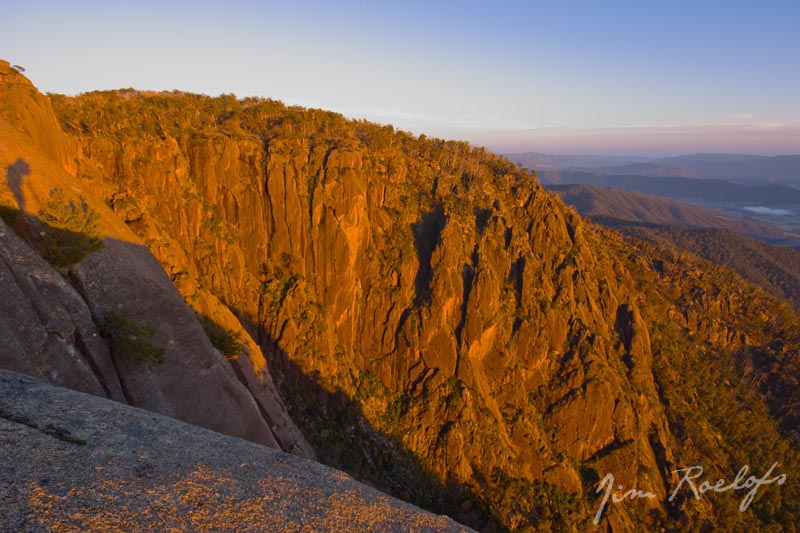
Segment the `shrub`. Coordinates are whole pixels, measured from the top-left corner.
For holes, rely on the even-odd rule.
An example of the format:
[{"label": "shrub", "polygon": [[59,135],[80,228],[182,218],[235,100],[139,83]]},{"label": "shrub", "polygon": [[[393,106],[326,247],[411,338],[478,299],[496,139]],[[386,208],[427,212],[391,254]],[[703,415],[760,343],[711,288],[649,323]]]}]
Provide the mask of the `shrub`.
[{"label": "shrub", "polygon": [[241,333],[226,329],[210,320],[207,319],[202,321],[202,324],[206,334],[214,347],[219,350],[226,359],[231,359],[236,358],[243,348],[244,344]]},{"label": "shrub", "polygon": [[122,359],[151,366],[160,364],[164,362],[165,354],[164,349],[149,342],[156,330],[151,326],[140,324],[124,312],[115,309],[105,314],[100,325],[101,334],[108,340],[113,355]]},{"label": "shrub", "polygon": [[81,196],[79,206],[71,199],[67,199],[60,188],[54,188],[50,193],[50,198],[44,209],[39,211],[39,218],[48,226],[35,239],[34,246],[43,258],[57,268],[64,267],[80,262],[85,256],[102,248],[103,243],[98,234],[97,223],[98,216],[97,212],[90,208]]},{"label": "shrub", "polygon": [[19,211],[16,209],[4,204],[0,204],[0,217],[7,225],[13,229],[16,229],[19,216]]}]

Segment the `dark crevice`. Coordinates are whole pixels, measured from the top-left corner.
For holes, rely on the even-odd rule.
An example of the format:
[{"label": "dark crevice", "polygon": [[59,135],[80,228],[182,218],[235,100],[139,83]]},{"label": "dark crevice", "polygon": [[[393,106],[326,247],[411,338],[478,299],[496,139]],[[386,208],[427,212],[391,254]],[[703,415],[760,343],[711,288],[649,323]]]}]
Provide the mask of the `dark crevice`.
[{"label": "dark crevice", "polygon": [[[670,476],[669,475],[675,467],[667,460],[666,449],[660,439],[658,430],[653,423],[648,434],[648,441],[656,459],[656,463],[659,469],[659,472],[666,494],[669,494],[671,490]],[[675,511],[668,504],[668,511]]]},{"label": "dark crevice", "polygon": [[[269,188],[270,174],[270,163],[271,155],[268,146],[264,148],[266,153],[265,157],[263,183],[263,193],[265,197],[265,206],[273,206],[274,204]],[[269,223],[270,221],[269,229],[274,233],[277,225],[275,218],[274,210],[270,208],[267,211],[269,215]],[[268,242],[268,250],[270,246]]]},{"label": "dark crevice", "polygon": [[410,314],[411,310],[410,308],[405,308],[402,312],[399,318],[397,327],[395,331],[395,349],[397,349],[399,339],[402,329]]},{"label": "dark crevice", "polygon": [[111,392],[107,384],[103,378],[103,374],[93,357],[85,342],[81,333],[77,329],[74,334],[75,340],[74,345],[83,358],[87,363],[95,376],[102,387],[107,398],[112,398]]},{"label": "dark crevice", "polygon": [[[124,399],[130,405],[135,405],[131,398],[131,395],[126,385],[126,381],[120,378],[120,385]],[[118,365],[117,361],[112,352],[111,358],[114,368],[117,373],[117,375],[121,377],[121,374]]]},{"label": "dark crevice", "polygon": [[[100,325],[104,322],[100,317],[96,316],[94,309],[89,305],[89,301],[80,279],[70,273],[68,280],[79,295],[90,312],[94,324],[97,331],[101,331]],[[114,355],[113,351],[108,343],[108,339],[104,339],[108,347],[111,361],[117,374],[122,392],[126,402],[130,405],[134,405],[131,399],[131,395],[127,389],[125,382],[121,377],[123,374],[119,370],[117,359]],[[91,370],[95,371],[94,366]],[[105,390],[105,384],[103,386]]]},{"label": "dark crevice", "polygon": [[517,307],[522,306],[523,286],[523,276],[526,263],[525,257],[521,256],[512,264],[510,271],[509,277],[513,284]]},{"label": "dark crevice", "polygon": [[576,232],[577,228],[576,223],[572,220],[565,220],[565,224],[567,232],[572,243],[574,246],[576,239]]},{"label": "dark crevice", "polygon": [[71,434],[71,431],[60,427],[50,423],[43,426],[23,415],[16,415],[8,412],[0,407],[0,417],[13,423],[26,426],[56,439],[73,444],[80,445],[86,445],[87,441]]},{"label": "dark crevice", "polygon": [[420,386],[423,392],[427,388],[426,383],[436,376],[439,372],[439,368],[425,368],[414,381],[410,384],[408,388],[409,394],[414,395],[417,391]]},{"label": "dark crevice", "polygon": [[414,305],[418,306],[430,303],[431,295],[431,283],[433,275],[433,270],[431,264],[431,259],[434,251],[441,242],[441,234],[445,226],[447,219],[445,215],[443,206],[439,205],[433,210],[422,215],[419,221],[411,225],[419,266],[415,279],[415,294]]},{"label": "dark crevice", "polygon": [[614,440],[599,450],[588,459],[587,462],[591,462],[599,460],[609,455],[615,451],[625,447],[633,443],[635,441],[632,439],[627,439],[620,441],[614,438]]},{"label": "dark crevice", "polygon": [[615,329],[619,335],[626,351],[630,351],[631,347],[633,331],[632,333],[633,314],[626,303],[617,308],[615,324]]},{"label": "dark crevice", "polygon": [[321,168],[324,170],[322,171],[327,170],[329,157],[333,152],[334,151],[338,149],[338,146],[334,146],[328,148],[323,158]]},{"label": "dark crevice", "polygon": [[455,334],[457,345],[457,349],[460,351],[462,333],[465,325],[467,312],[467,307],[471,290],[475,275],[475,271],[470,264],[464,263],[462,270],[462,280],[463,284],[462,293],[462,300],[460,308],[460,318],[455,330]]},{"label": "dark crevice", "polygon": [[463,284],[462,297],[462,301],[460,309],[461,316],[455,330],[458,354],[456,360],[456,365],[454,375],[458,375],[462,337],[463,329],[465,325],[467,317],[467,309],[470,295],[476,274],[479,260],[478,255],[478,246],[476,245],[471,255],[471,264],[464,263],[462,270],[462,280]]},{"label": "dark crevice", "polygon": [[282,451],[289,453],[292,451],[287,448],[287,444],[271,429],[275,424],[262,404],[254,394],[249,389],[246,378],[242,372],[238,362],[232,361],[231,360],[230,365],[234,372],[238,380],[253,400],[256,405],[261,416],[268,428],[274,439],[280,446]]},{"label": "dark crevice", "polygon": [[475,223],[477,232],[479,236],[482,236],[488,226],[492,213],[492,209],[482,209],[478,207],[473,208],[473,213],[475,217]]}]

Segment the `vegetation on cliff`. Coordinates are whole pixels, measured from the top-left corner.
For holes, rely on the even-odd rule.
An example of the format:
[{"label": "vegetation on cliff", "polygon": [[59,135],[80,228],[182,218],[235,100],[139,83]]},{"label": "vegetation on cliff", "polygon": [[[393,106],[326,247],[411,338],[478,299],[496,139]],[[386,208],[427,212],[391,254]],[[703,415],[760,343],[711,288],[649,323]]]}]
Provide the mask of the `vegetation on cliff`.
[{"label": "vegetation on cliff", "polygon": [[616,224],[613,226],[626,234],[663,246],[674,246],[688,251],[718,265],[722,265],[732,269],[748,280],[770,293],[791,303],[796,310],[800,310],[800,251],[794,249],[771,245],[722,229],[706,229],[640,225],[636,224]]},{"label": "vegetation on cliff", "polygon": [[663,198],[627,191],[583,185],[550,186],[568,204],[572,206],[583,216],[637,238],[663,246],[676,246],[719,265],[727,266],[768,292],[791,303],[796,310],[800,309],[800,251],[759,241],[751,237],[779,240],[793,235],[774,227],[724,215],[707,208],[687,205]]},{"label": "vegetation on cliff", "polygon": [[[589,226],[509,161],[466,144],[419,137],[324,111],[287,107],[275,101],[124,90],[51,98],[64,130],[76,139],[80,151],[74,170],[141,237],[191,303],[195,283],[227,305],[259,340],[289,410],[323,460],[396,495],[484,529],[567,529],[589,525],[598,505],[597,482],[610,472],[624,487],[651,490],[657,498],[614,505],[602,517],[615,529],[703,527],[790,528],[799,518],[796,479],[797,318],[792,311],[724,270]],[[717,478],[732,478],[745,463],[761,474],[773,461],[790,477],[786,487],[764,487],[748,513],[737,512],[738,498],[730,493],[666,501],[680,478],[675,469],[699,464]]]},{"label": "vegetation on cliff", "polygon": [[[10,69],[0,72],[0,163],[6,174],[0,185],[0,292],[4,295],[0,302],[0,368],[23,372],[84,392],[103,396],[217,431],[313,458],[314,453],[286,412],[275,389],[261,351],[230,310],[186,276],[176,272],[172,279],[127,224],[137,221],[136,202],[131,198],[105,198],[101,182],[87,183],[73,176],[79,155],[77,141],[62,133],[48,98],[40,94],[20,72]],[[241,352],[227,361],[214,347],[200,323],[209,320],[227,332],[219,344],[225,349],[236,347],[234,341],[241,338]],[[126,219],[116,216],[107,203],[128,210]],[[191,307],[177,288],[193,289]]]}]

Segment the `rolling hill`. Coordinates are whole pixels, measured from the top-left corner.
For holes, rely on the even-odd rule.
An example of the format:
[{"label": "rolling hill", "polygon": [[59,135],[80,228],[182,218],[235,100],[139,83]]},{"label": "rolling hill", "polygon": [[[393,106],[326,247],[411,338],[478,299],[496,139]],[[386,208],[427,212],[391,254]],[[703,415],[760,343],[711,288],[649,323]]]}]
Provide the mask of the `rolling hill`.
[{"label": "rolling hill", "polygon": [[673,246],[690,252],[715,264],[729,267],[768,292],[791,303],[796,309],[800,310],[800,251],[780,246],[774,246],[747,236],[759,238],[763,240],[785,239],[788,234],[776,228],[750,221],[727,217],[713,210],[697,206],[690,206],[655,196],[585,185],[555,185],[547,188],[558,193],[567,204],[573,206],[581,215],[631,236],[664,246]]},{"label": "rolling hill", "polygon": [[800,190],[780,185],[749,186],[720,179],[701,179],[674,177],[653,177],[629,175],[614,175],[602,173],[593,173],[574,171],[557,172],[560,184],[582,183],[631,191],[635,191],[690,202],[743,204],[758,205],[777,208],[786,207],[795,207],[800,205]]},{"label": "rolling hill", "polygon": [[781,239],[798,236],[768,225],[727,215],[706,207],[685,204],[654,195],[584,184],[572,185],[547,185],[548,190],[556,191],[566,203],[576,208],[581,215],[595,219],[600,218],[623,221],[692,228],[724,228],[740,234],[766,239]]}]

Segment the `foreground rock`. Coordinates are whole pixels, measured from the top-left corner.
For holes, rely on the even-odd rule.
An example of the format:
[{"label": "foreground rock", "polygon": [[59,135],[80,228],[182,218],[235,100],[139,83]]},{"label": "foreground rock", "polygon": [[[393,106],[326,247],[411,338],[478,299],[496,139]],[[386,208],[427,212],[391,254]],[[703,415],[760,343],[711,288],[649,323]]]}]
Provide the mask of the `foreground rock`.
[{"label": "foreground rock", "polygon": [[0,531],[79,530],[83,531],[186,530],[247,531],[470,531],[447,518],[430,514],[359,483],[342,472],[270,448],[205,430],[145,411],[59,387],[17,373],[0,371]]},{"label": "foreground rock", "polygon": [[[314,459],[314,451],[286,412],[272,381],[262,353],[234,314],[214,296],[197,288],[188,293],[194,304],[188,304],[164,269],[127,225],[94,193],[97,187],[85,184],[69,173],[77,148],[60,129],[48,99],[33,89],[29,81],[13,69],[4,73],[0,67],[0,168],[6,174],[0,181],[0,325],[0,368],[26,373],[83,392],[94,394],[177,418],[182,421]],[[239,339],[224,358],[205,332],[209,320],[231,339]],[[181,276],[181,287],[191,286],[191,279]]]}]

